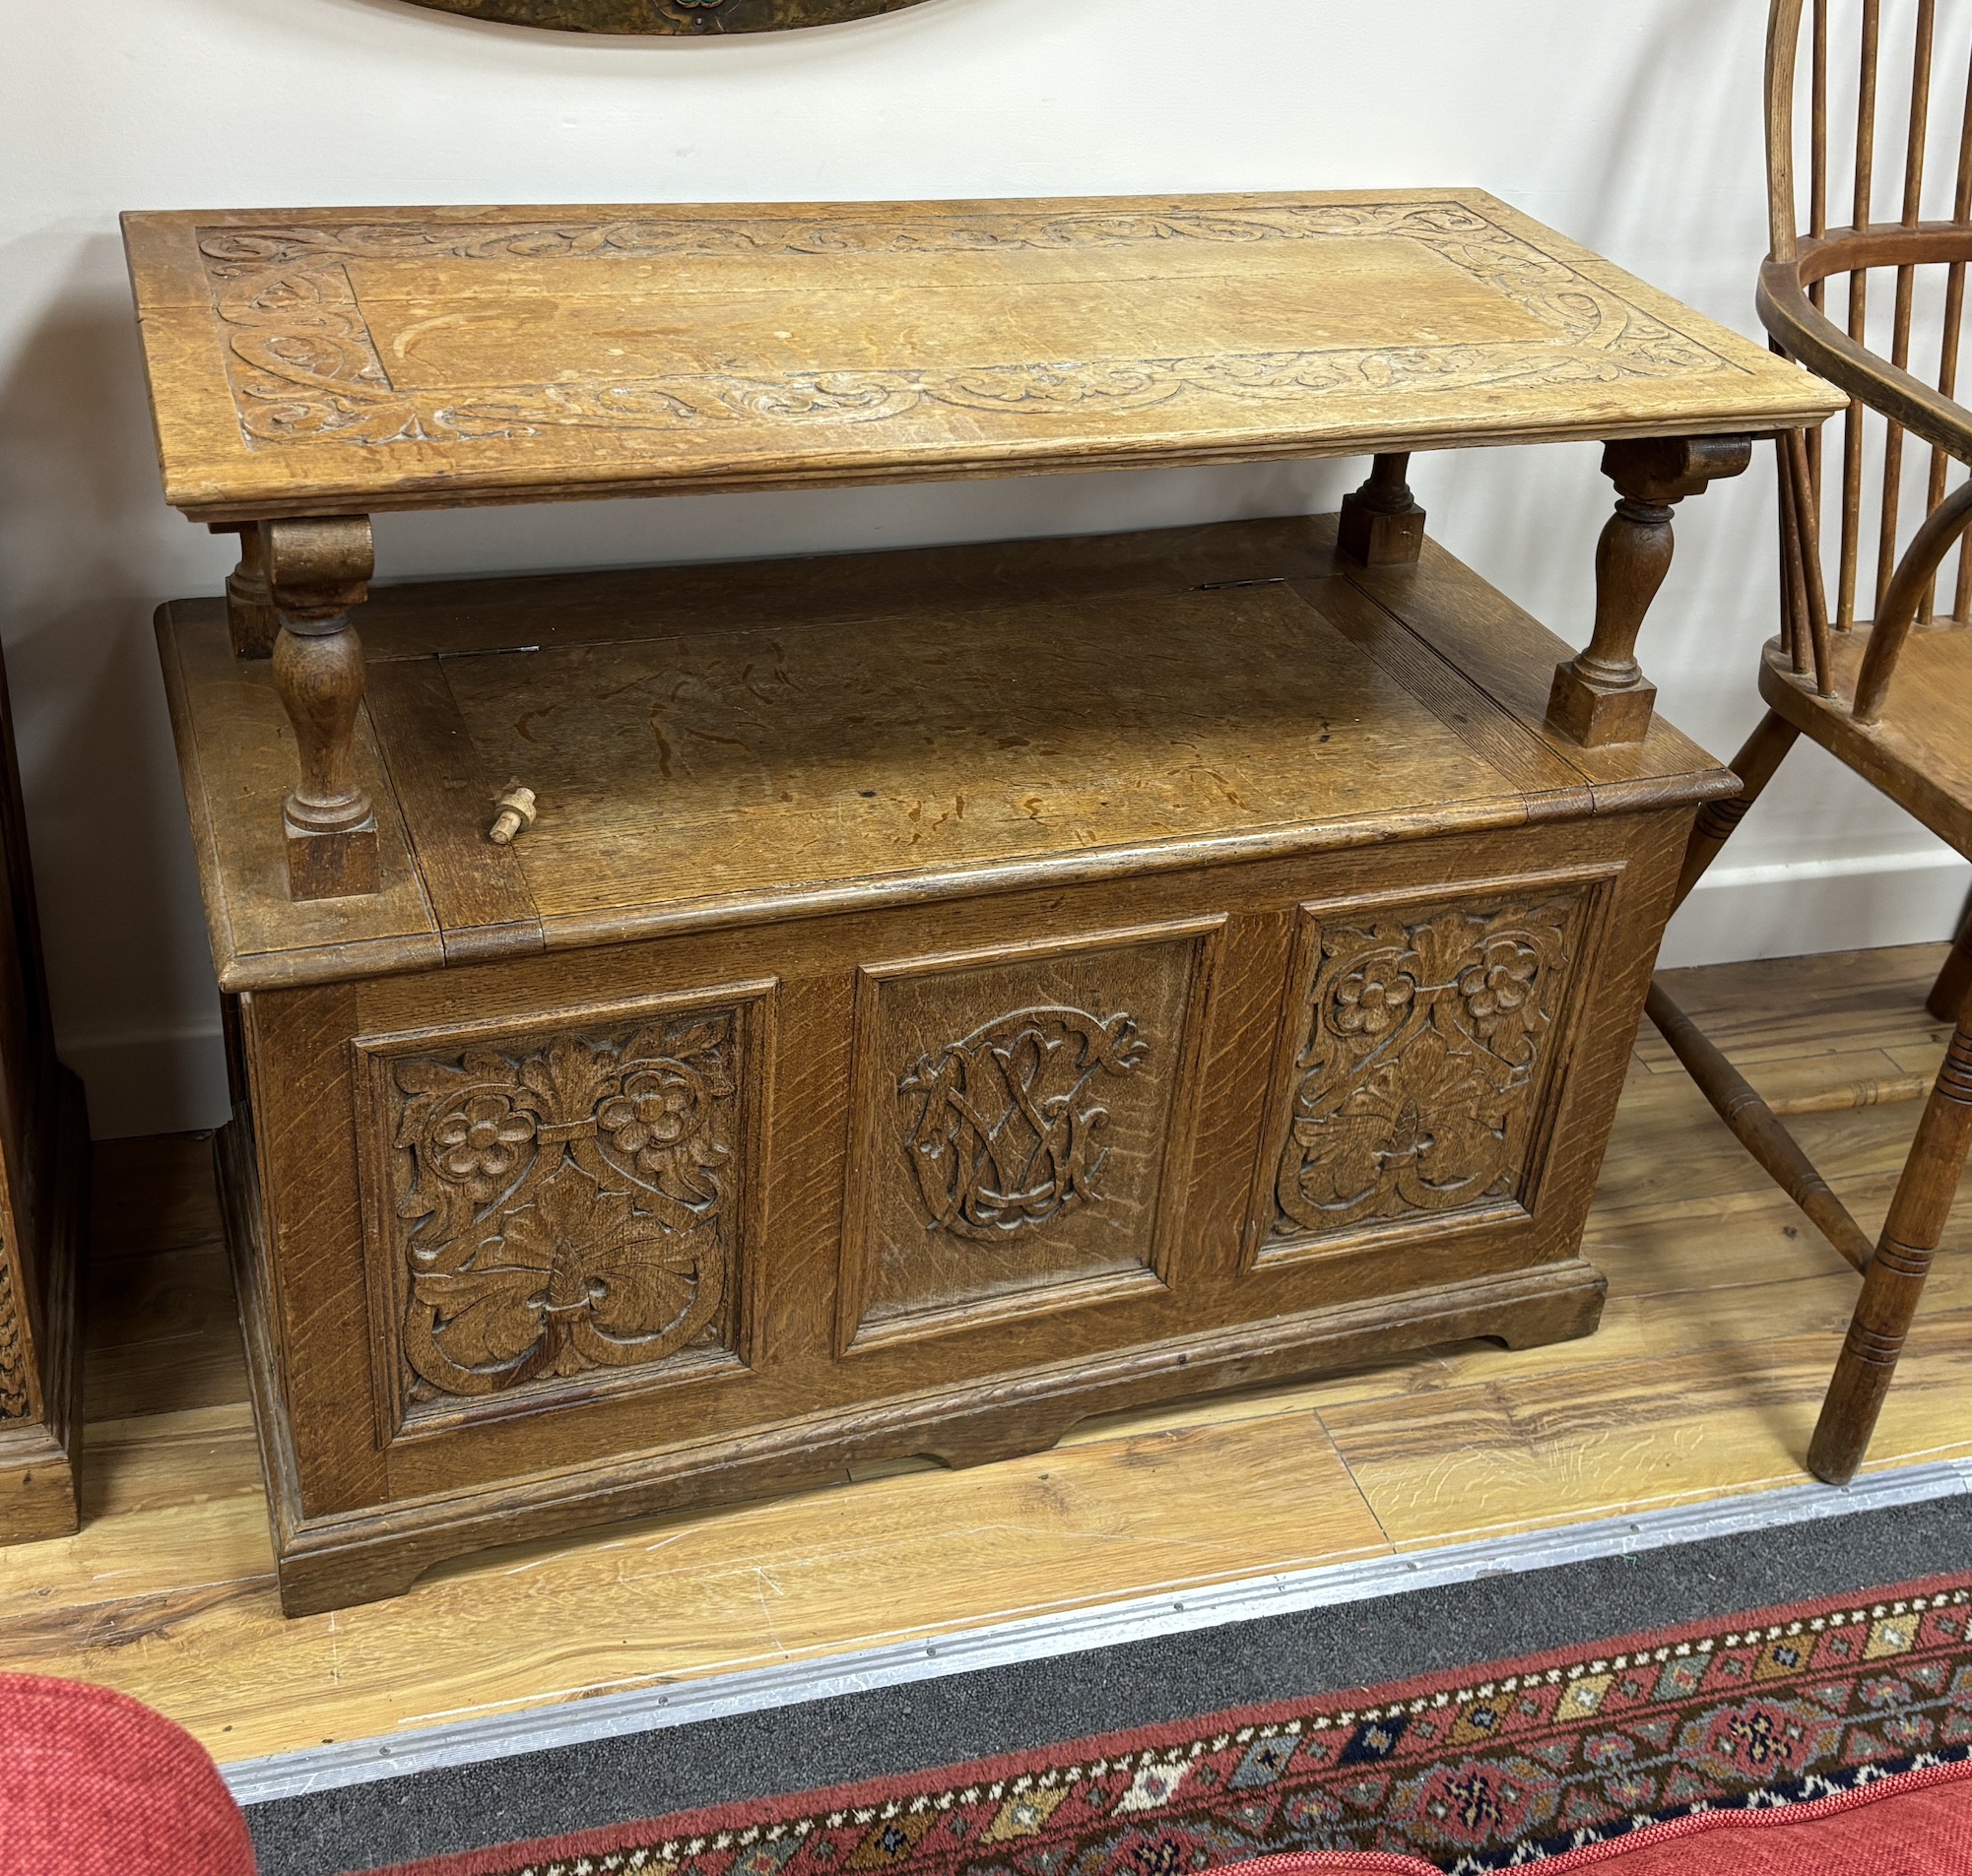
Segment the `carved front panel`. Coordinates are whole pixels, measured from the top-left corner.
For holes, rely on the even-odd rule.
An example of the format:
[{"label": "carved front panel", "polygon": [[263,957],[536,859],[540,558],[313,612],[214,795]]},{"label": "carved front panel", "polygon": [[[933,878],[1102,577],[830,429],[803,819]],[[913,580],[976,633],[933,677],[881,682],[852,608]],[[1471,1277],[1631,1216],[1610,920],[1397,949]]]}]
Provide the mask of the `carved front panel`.
[{"label": "carved front panel", "polygon": [[592,1393],[605,1384],[698,1368],[736,1352],[755,1003],[737,999],[705,1006],[654,1008],[559,1031],[465,1036],[406,1051],[370,1040],[370,1169],[385,1189],[370,1196],[382,1335],[390,1353],[400,1423],[533,1406],[545,1396]]},{"label": "carved front panel", "polygon": [[1208,933],[1162,928],[1141,940],[959,966],[883,967],[865,972],[858,1016],[857,1178],[845,1239],[845,1340],[962,1324],[981,1310],[1072,1299],[1077,1290],[1101,1279],[1153,1279],[1161,1262],[1160,1218],[1179,1152]]},{"label": "carved front panel", "polygon": [[1406,906],[1359,916],[1314,916],[1305,938],[1294,1055],[1274,1172],[1268,1238],[1276,1242],[1319,1238],[1381,1220],[1412,1219],[1519,1202],[1530,1185],[1531,1157],[1580,954],[1587,893],[1578,889],[1553,893],[1503,893],[1460,904]]},{"label": "carved front panel", "polygon": [[0,1243],[0,1421],[27,1418],[33,1410],[24,1332],[20,1316],[21,1300],[17,1297],[9,1259],[4,1243]]}]

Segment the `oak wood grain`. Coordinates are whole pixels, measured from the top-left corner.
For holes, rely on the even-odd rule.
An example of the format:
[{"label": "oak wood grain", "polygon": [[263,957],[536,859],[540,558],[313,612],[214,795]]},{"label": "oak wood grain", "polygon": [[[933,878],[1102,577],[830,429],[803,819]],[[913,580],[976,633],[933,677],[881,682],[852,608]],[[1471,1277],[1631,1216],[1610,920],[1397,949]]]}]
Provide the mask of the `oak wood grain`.
[{"label": "oak wood grain", "polygon": [[[1760,431],[1818,421],[1841,403],[1825,387],[1477,189],[1373,193],[933,203],[170,212],[124,219],[169,501],[215,522],[611,494],[699,491],[1413,450],[1452,444]],[[304,303],[338,343],[296,352],[288,309]]]},{"label": "oak wood grain", "polygon": [[[1308,852],[1692,798],[1727,787],[1711,757],[1660,721],[1639,747],[1582,750],[1545,726],[1545,682],[1565,646],[1433,545],[1417,569],[1336,570],[1333,516],[1062,542],[1014,543],[723,566],[376,589],[363,621],[379,698],[358,724],[364,784],[378,805],[383,890],[359,900],[294,901],[285,883],[279,822],[293,742],[267,666],[234,661],[216,605],[175,604],[159,622],[216,964],[228,990],[334,979],[739,922],[1158,870],[1252,854]],[[516,779],[537,795],[539,819],[506,850],[487,842],[493,798]]]},{"label": "oak wood grain", "polygon": [[[1692,812],[1732,778],[1666,725],[1626,748],[1584,750],[1517,693],[1562,643],[1435,548],[1413,568],[1356,568],[1328,518],[1153,535],[566,579],[532,608],[550,628],[531,646],[490,637],[481,609],[517,626],[513,593],[479,582],[376,595],[374,696],[354,723],[377,810],[382,891],[329,902],[288,892],[274,823],[285,784],[279,670],[231,658],[217,607],[171,609],[162,632],[245,1102],[227,1143],[228,1198],[287,1605],[296,1613],[401,1589],[423,1570],[488,1542],[814,1484],[847,1469],[932,1456],[957,1466],[1048,1447],[1085,1416],[1320,1372],[1467,1333],[1530,1344],[1587,1332],[1605,1290],[1576,1248]],[[526,788],[536,813],[503,847],[489,835],[494,798]]]}]

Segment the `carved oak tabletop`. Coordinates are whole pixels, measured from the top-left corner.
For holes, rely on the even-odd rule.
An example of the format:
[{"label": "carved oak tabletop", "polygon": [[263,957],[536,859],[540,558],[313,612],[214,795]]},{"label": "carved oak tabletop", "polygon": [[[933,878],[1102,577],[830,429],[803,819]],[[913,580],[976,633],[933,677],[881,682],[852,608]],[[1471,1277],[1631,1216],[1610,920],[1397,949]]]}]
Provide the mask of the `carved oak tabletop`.
[{"label": "carved oak tabletop", "polygon": [[1476,189],[1367,193],[963,203],[173,212],[124,218],[167,499],[189,517],[243,534],[242,561],[229,588],[236,652],[270,654],[296,732],[302,775],[285,809],[292,889],[298,899],[377,890],[375,823],[355,768],[363,655],[349,618],[373,569],[368,516],[379,510],[1364,454],[1377,469],[1344,510],[1342,550],[1373,565],[1415,558],[1424,521],[1405,479],[1413,450],[1598,438],[1622,499],[1603,543],[1594,642],[1556,675],[1550,720],[1586,746],[1640,740],[1655,698],[1632,654],[1641,619],[1670,563],[1672,504],[1747,466],[1751,437],[1817,424],[1843,401],[1824,384]]},{"label": "carved oak tabletop", "polygon": [[1834,405],[1820,384],[1479,190],[1383,194],[735,207],[388,210],[130,215],[125,226],[155,401],[167,500],[197,520],[249,520],[494,502],[1396,451],[1474,443],[1740,432],[1818,421]]}]

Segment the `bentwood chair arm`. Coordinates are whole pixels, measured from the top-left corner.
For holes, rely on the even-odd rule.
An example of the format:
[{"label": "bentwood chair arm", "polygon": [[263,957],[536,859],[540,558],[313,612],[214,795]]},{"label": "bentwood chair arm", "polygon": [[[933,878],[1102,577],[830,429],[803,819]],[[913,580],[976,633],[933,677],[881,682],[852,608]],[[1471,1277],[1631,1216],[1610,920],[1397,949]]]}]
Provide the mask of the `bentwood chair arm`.
[{"label": "bentwood chair arm", "polygon": [[[1972,229],[1963,219],[1929,223],[1920,219],[1922,138],[1916,141],[1906,170],[1902,220],[1891,225],[1870,221],[1867,189],[1859,195],[1856,219],[1867,226],[1826,229],[1825,174],[1820,154],[1825,128],[1825,70],[1817,54],[1813,134],[1816,156],[1810,187],[1812,231],[1803,234],[1796,170],[1796,97],[1803,21],[1809,0],[1773,0],[1770,10],[1765,78],[1770,257],[1761,272],[1756,300],[1763,324],[1785,353],[1950,456],[1972,463],[1972,412],[1845,334],[1811,302],[1809,290],[1833,275],[1972,261]],[[1924,69],[1928,74],[1931,13],[1926,9]],[[1874,25],[1868,30],[1873,70]],[[1817,30],[1826,23],[1817,6]]]},{"label": "bentwood chair arm", "polygon": [[1762,268],[1755,301],[1762,323],[1786,354],[1955,459],[1972,464],[1972,411],[1856,342],[1810,302],[1808,288],[1833,275],[1871,267],[1972,261],[1972,229],[1946,225],[1929,225],[1916,230],[1899,226],[1833,232],[1824,239],[1802,238],[1795,260],[1769,259]]}]

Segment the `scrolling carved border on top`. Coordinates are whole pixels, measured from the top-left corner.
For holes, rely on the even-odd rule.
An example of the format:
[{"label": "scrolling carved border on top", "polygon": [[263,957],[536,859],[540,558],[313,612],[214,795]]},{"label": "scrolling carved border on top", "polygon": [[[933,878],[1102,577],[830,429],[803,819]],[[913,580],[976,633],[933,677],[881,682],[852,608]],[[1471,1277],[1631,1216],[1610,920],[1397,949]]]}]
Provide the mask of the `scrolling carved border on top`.
[{"label": "scrolling carved border on top", "polygon": [[[1165,213],[1088,211],[954,213],[947,223],[701,217],[606,223],[368,223],[201,229],[200,250],[226,338],[228,374],[248,447],[329,442],[368,447],[528,437],[558,430],[659,435],[734,421],[888,420],[933,405],[1023,417],[1159,407],[1198,391],[1265,402],[1413,382],[1449,390],[1509,383],[1589,384],[1652,377],[1740,374],[1740,367],[1462,202],[1313,204]],[[630,382],[514,384],[458,392],[393,385],[347,270],[361,261],[584,259],[600,264],[703,254],[830,255],[853,252],[1109,247],[1181,241],[1269,242],[1377,237],[1413,239],[1533,316],[1552,339],[974,366],[653,377]]]},{"label": "scrolling carved border on top", "polygon": [[918,0],[413,0],[414,4],[493,22],[555,31],[623,35],[679,34],[777,31],[845,22],[895,11]]}]

